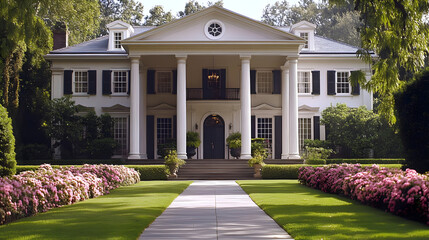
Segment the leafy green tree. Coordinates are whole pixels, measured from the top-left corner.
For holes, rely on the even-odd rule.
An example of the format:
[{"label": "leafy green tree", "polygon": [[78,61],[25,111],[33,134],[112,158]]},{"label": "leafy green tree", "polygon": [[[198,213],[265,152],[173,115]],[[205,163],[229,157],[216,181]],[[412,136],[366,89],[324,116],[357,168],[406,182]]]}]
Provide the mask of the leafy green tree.
[{"label": "leafy green tree", "polygon": [[[425,0],[406,1],[388,0],[330,0],[330,4],[346,4],[353,3],[354,9],[359,12],[362,23],[358,28],[360,35],[360,39],[363,50],[359,52],[359,56],[368,63],[372,64],[373,76],[369,81],[362,77],[356,80],[360,82],[363,87],[378,94],[381,102],[379,108],[380,113],[388,118],[392,123],[395,122],[394,110],[394,93],[399,92],[406,82],[412,79],[413,74],[422,69],[425,64],[425,60],[427,56],[429,37],[429,30],[425,19],[429,11],[429,2]],[[377,54],[377,58],[372,58],[372,53]]]},{"label": "leafy green tree", "polygon": [[0,177],[5,176],[10,176],[16,173],[15,147],[15,139],[13,135],[12,122],[8,115],[7,111],[4,107],[0,105]]},{"label": "leafy green tree", "polygon": [[338,104],[334,107],[332,106],[325,109],[322,113],[321,123],[325,125],[327,135],[326,139],[332,143],[333,145],[341,147],[342,154],[347,157],[368,157],[368,150],[374,148],[374,143],[378,136],[377,131],[380,125],[379,119],[378,115],[362,106],[358,108],[350,108],[343,104]]},{"label": "leafy green tree", "polygon": [[149,12],[150,15],[145,17],[145,24],[143,25],[150,26],[159,26],[166,23],[170,22],[175,19],[174,18],[171,12],[172,11],[166,12],[165,12],[163,7],[161,5],[157,5],[150,9]]},{"label": "leafy green tree", "polygon": [[195,0],[191,0],[185,4],[185,8],[184,11],[179,11],[178,16],[179,17],[181,17],[186,16],[199,11],[205,8],[205,7],[196,1]]},{"label": "leafy green tree", "polygon": [[132,25],[141,25],[144,17],[143,12],[143,8],[144,10],[143,4],[134,0],[99,0],[100,8],[100,22],[99,31],[96,35],[106,35],[107,33],[106,25],[111,22],[116,20],[120,20],[128,23]]}]

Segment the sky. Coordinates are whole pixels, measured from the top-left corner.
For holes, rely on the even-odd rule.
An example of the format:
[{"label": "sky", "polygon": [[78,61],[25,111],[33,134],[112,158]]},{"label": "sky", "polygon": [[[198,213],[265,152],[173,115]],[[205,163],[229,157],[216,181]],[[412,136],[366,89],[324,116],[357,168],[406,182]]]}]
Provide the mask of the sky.
[{"label": "sky", "polygon": [[[280,0],[223,0],[224,8],[228,9],[256,20],[260,20],[264,9],[267,4],[272,4]],[[156,5],[162,5],[165,11],[172,11],[173,15],[176,15],[178,11],[183,11],[186,3],[190,0],[137,0],[143,3],[144,7],[144,15],[147,16],[150,9]],[[196,1],[202,5],[207,6],[207,0],[198,0]],[[289,5],[296,5],[298,2],[298,0],[288,0]],[[216,0],[212,0],[211,2],[216,2]]]}]

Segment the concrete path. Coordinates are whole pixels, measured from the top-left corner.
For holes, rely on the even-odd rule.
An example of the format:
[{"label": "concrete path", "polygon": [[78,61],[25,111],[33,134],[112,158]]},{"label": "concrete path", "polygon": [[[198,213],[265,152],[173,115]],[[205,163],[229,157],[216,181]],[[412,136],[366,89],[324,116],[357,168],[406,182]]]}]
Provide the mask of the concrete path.
[{"label": "concrete path", "polygon": [[139,239],[149,240],[172,239],[178,240],[195,239],[217,239],[293,239],[280,226],[260,209],[240,187],[235,181],[195,181],[180,195],[172,203],[141,235]]}]

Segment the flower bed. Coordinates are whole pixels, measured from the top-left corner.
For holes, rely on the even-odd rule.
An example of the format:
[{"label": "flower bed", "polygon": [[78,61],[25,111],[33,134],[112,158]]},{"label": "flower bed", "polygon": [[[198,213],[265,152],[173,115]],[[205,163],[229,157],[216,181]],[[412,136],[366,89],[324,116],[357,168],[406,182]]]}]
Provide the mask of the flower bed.
[{"label": "flower bed", "polygon": [[304,167],[300,168],[298,178],[301,183],[313,188],[319,189],[325,192],[345,195],[351,198],[372,206],[377,207],[398,215],[426,222],[429,226],[429,211],[428,207],[429,191],[429,176],[420,174],[410,169],[404,170],[385,168],[374,165],[371,167],[363,167],[358,164],[343,164],[341,165],[332,165],[320,167]]},{"label": "flower bed", "polygon": [[0,178],[0,225],[17,219],[35,214],[39,212],[44,212],[52,208],[63,206],[72,204],[76,202],[106,194],[111,190],[121,186],[134,184],[140,181],[139,173],[134,170],[123,166],[103,165],[85,165],[81,168],[73,167],[62,167],[58,169],[54,169],[49,165],[41,165],[37,171],[26,171],[9,178]]}]

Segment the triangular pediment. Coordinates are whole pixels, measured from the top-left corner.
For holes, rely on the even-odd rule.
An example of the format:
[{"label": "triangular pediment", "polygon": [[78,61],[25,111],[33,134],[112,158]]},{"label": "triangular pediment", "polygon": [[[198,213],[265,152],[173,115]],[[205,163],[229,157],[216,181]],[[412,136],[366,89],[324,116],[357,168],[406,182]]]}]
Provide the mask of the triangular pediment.
[{"label": "triangular pediment", "polygon": [[117,105],[114,105],[110,107],[102,107],[102,111],[104,112],[108,112],[113,113],[111,112],[122,113],[126,113],[130,112],[130,108],[119,104],[115,104]]},{"label": "triangular pediment", "polygon": [[128,29],[132,27],[131,25],[120,20],[116,20],[116,21],[110,23],[106,25],[106,28],[111,29]]},{"label": "triangular pediment", "polygon": [[319,107],[311,107],[307,105],[302,105],[297,109],[300,111],[313,112],[317,112],[319,111]]},{"label": "triangular pediment", "polygon": [[156,110],[160,111],[165,110],[163,111],[168,110],[176,110],[176,107],[168,104],[163,103],[156,106],[152,107],[150,107],[149,110]]},{"label": "triangular pediment", "polygon": [[84,106],[80,104],[76,105],[77,108],[79,113],[87,113],[95,110],[95,108],[94,107],[90,107]]},{"label": "triangular pediment", "polygon": [[262,103],[264,104],[261,104],[252,108],[252,110],[281,110],[281,108],[274,107],[268,104]]},{"label": "triangular pediment", "polygon": [[316,27],[316,25],[307,21],[301,21],[297,23],[293,25],[292,25],[291,29],[294,30],[302,29],[305,30],[314,30]]},{"label": "triangular pediment", "polygon": [[[256,41],[302,41],[303,39],[290,33],[277,28],[273,27],[218,6],[212,6],[188,16],[187,16],[153,29],[136,35],[123,41],[122,44],[141,42],[163,41],[170,42],[182,42],[197,41],[218,42],[241,41],[245,42]],[[211,37],[207,30],[211,24],[212,21],[220,23],[221,35]]]}]

